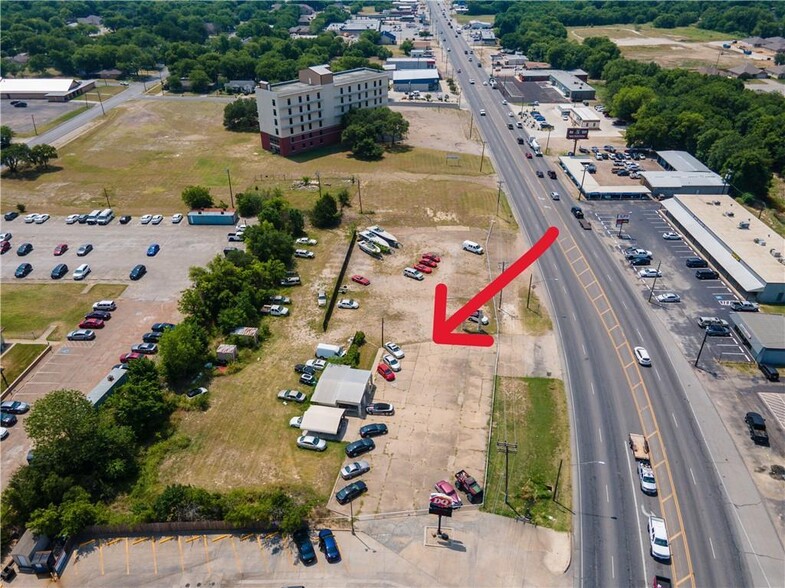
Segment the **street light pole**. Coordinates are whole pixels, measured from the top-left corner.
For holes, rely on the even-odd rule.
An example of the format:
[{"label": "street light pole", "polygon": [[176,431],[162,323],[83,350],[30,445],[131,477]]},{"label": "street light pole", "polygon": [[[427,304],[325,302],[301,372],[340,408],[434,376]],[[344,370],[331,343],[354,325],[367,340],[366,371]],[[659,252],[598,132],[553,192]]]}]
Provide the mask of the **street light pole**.
[{"label": "street light pole", "polygon": [[500,180],[497,182],[498,186],[498,191],[496,209],[496,216],[498,217],[499,208],[500,204],[500,200],[502,192],[501,187],[503,182]]},{"label": "street light pole", "polygon": [[654,279],[654,280],[650,289],[650,293],[648,298],[648,302],[651,302],[651,299],[653,295],[654,290],[660,271],[661,263],[661,259],[657,267],[657,274]]},{"label": "street light pole", "polygon": [[698,363],[708,336],[708,329],[706,329],[703,340],[700,347],[698,354],[695,361],[694,366],[697,367]]},{"label": "street light pole", "polygon": [[226,171],[227,175],[230,194],[231,206],[233,210],[234,208],[234,204],[233,193],[229,168],[226,168]]},{"label": "street light pole", "polygon": [[546,139],[545,155],[548,155],[548,150],[549,142],[551,131],[551,129],[549,129],[548,132],[547,141]]},{"label": "street light pole", "polygon": [[584,165],[583,173],[581,183],[579,189],[579,195],[578,199],[580,202],[581,198],[581,194],[583,194],[583,187],[586,174],[588,169],[586,165]]},{"label": "street light pole", "polygon": [[480,170],[479,168],[480,174],[482,171],[484,159],[484,155],[485,147],[486,144],[485,141],[482,141],[482,148],[480,166]]}]

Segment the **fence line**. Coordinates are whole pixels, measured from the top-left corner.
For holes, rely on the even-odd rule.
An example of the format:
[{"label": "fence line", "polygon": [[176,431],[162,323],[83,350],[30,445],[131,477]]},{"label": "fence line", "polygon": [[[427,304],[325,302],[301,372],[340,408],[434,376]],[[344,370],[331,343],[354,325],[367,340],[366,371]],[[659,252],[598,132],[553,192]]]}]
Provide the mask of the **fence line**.
[{"label": "fence line", "polygon": [[353,229],[350,240],[340,272],[334,286],[328,305],[322,325],[323,333],[327,330],[342,283],[352,254],[357,237],[356,229]]}]

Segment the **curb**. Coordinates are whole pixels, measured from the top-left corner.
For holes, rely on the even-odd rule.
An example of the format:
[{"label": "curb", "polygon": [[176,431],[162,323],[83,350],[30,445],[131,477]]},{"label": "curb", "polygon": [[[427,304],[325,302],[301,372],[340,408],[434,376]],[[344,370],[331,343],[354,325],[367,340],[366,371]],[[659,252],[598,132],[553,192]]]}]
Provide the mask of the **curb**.
[{"label": "curb", "polygon": [[16,386],[29,374],[52,349],[51,344],[47,343],[47,346],[28,366],[5,390],[0,397],[3,400],[12,393]]}]

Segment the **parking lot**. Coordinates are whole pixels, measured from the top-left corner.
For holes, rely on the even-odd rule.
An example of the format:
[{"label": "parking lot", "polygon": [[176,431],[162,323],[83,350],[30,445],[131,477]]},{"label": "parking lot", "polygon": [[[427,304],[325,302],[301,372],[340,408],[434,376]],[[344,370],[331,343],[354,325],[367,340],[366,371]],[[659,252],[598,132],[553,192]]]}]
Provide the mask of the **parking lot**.
[{"label": "parking lot", "polygon": [[39,129],[48,122],[66,114],[85,107],[85,100],[72,100],[68,102],[50,102],[43,100],[23,100],[28,106],[23,108],[14,107],[8,99],[0,100],[0,115],[4,124],[14,129],[16,133],[27,135],[34,135],[36,126]]}]

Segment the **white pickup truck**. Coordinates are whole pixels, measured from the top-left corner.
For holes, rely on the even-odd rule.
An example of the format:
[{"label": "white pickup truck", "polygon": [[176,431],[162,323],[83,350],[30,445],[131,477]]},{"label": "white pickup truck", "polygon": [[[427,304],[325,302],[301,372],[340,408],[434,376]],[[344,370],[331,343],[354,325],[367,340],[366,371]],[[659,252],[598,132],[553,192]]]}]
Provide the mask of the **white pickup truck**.
[{"label": "white pickup truck", "polygon": [[272,316],[277,316],[279,317],[288,316],[289,312],[289,308],[279,305],[264,305],[261,310],[262,314],[268,314]]}]

